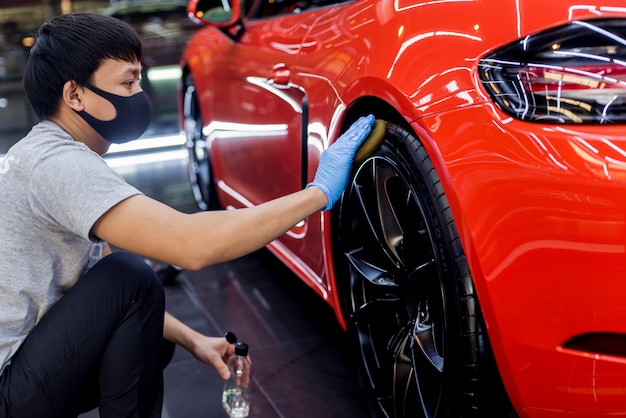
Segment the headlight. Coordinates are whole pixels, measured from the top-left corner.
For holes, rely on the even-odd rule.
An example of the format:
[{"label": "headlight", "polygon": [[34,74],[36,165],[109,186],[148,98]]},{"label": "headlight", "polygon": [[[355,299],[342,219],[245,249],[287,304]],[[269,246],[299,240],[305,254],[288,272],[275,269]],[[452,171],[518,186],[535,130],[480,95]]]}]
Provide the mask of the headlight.
[{"label": "headlight", "polygon": [[626,123],[626,19],[576,21],[555,29],[529,36],[498,50],[481,60],[479,64],[479,77],[484,87],[498,106],[507,113],[522,120],[550,123]]}]

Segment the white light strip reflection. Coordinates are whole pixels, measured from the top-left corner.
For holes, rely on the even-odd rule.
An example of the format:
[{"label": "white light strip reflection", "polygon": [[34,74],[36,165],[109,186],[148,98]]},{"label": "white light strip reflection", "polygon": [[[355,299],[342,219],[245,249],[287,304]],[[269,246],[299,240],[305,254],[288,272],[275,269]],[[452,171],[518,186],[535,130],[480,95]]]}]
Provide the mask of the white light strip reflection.
[{"label": "white light strip reflection", "polygon": [[431,37],[450,36],[464,38],[472,41],[476,41],[481,42],[482,38],[478,36],[471,35],[464,33],[445,31],[434,31],[423,33],[411,38],[410,38],[403,42],[393,61],[391,68],[390,68],[386,77],[387,79],[391,78],[394,70],[397,63],[402,57],[406,50],[414,44],[421,41]]},{"label": "white light strip reflection", "polygon": [[[181,135],[168,136],[140,139],[124,144],[112,144],[109,150],[103,157],[110,166],[120,166],[172,160],[183,158],[187,158],[187,151],[182,147],[185,143],[185,137]],[[135,155],[123,156],[117,154],[137,151],[145,151],[147,152]],[[0,154],[0,164],[7,155],[5,154]],[[178,147],[178,149],[163,150],[159,151],[159,149],[171,148]]]},{"label": "white light strip reflection", "polygon": [[182,69],[178,66],[163,66],[163,67],[150,68],[147,72],[148,79],[151,81],[174,80],[180,79],[182,75]]},{"label": "white light strip reflection", "polygon": [[242,204],[247,207],[251,207],[256,206],[252,202],[247,199],[242,195],[226,184],[222,179],[217,182],[217,187],[222,190]]},{"label": "white light strip reflection", "polygon": [[396,11],[402,11],[417,7],[421,7],[436,4],[450,3],[471,2],[476,0],[439,0],[427,1],[409,5],[402,8],[399,7],[399,0],[394,0],[394,6]]},{"label": "white light strip reflection", "polygon": [[217,136],[215,132],[219,132],[219,138],[237,138],[262,137],[280,135],[286,135],[288,124],[247,124],[213,121],[202,129],[203,133],[207,138],[211,139]]},{"label": "white light strip reflection", "polygon": [[[291,106],[293,110],[297,113],[302,113],[302,109],[301,105],[288,95],[285,90],[273,85],[271,81],[265,78],[249,76],[246,79],[249,83],[257,86],[273,94],[284,101]],[[290,84],[289,87],[293,88],[296,87]]]},{"label": "white light strip reflection", "polygon": [[574,21],[573,24],[577,25],[582,26],[590,30],[598,33],[603,36],[613,40],[623,45],[626,45],[626,40],[623,38],[615,34],[589,23],[581,21]]},{"label": "white light strip reflection", "polygon": [[597,16],[601,16],[603,12],[614,13],[626,13],[626,8],[622,7],[603,6],[599,6],[581,5],[575,5],[569,8],[569,15],[568,20],[574,20],[574,14],[584,14],[589,13],[593,14]]},{"label": "white light strip reflection", "polygon": [[187,151],[183,149],[179,149],[177,150],[155,152],[149,152],[141,154],[126,156],[113,156],[104,158],[105,162],[112,168],[117,168],[136,165],[168,161],[183,160],[187,158]]},{"label": "white light strip reflection", "polygon": [[124,152],[130,152],[164,148],[168,147],[181,146],[185,144],[185,137],[182,133],[177,135],[155,137],[151,137],[143,139],[139,139],[123,144],[111,144],[109,151],[105,154],[106,156],[113,154]]},{"label": "white light strip reflection", "polygon": [[[217,182],[217,187],[225,192],[246,207],[250,208],[255,206],[254,204],[242,195],[226,184],[222,179]],[[301,221],[291,229],[285,233],[288,236],[298,239],[302,239],[306,234],[306,221]],[[237,209],[231,205],[228,205],[227,209],[232,210]],[[301,229],[303,230],[300,232],[296,232]]]}]

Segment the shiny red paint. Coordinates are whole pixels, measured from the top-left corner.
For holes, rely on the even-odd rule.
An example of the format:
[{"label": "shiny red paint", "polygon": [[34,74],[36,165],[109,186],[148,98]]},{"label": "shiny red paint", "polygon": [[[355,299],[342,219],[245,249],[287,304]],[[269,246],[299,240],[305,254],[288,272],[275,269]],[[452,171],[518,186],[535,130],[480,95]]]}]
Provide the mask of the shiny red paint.
[{"label": "shiny red paint", "polygon": [[[516,39],[576,19],[614,16],[626,19],[624,0],[594,0],[583,4],[572,0],[528,1],[474,0],[417,2],[410,0],[360,0],[273,19],[245,20],[241,38],[234,41],[212,26],[198,32],[188,45],[181,62],[185,72],[191,72],[201,96],[204,121],[214,121],[211,150],[221,203],[226,207],[254,205],[302,188],[302,147],[308,147],[307,180],[312,180],[322,150],[339,135],[347,112],[374,97],[409,124],[426,147],[447,194],[479,296],[501,374],[518,414],[530,417],[592,417],[626,415],[626,358],[563,349],[563,343],[580,334],[600,332],[626,335],[626,140],[623,126],[550,125],[523,122],[506,115],[495,106],[477,80],[476,65],[486,54]],[[332,306],[343,325],[333,270],[332,251],[333,233],[328,212],[314,215],[268,247]],[[308,106],[307,143],[300,141],[302,106]],[[268,78],[277,81],[273,86],[262,85]]]}]

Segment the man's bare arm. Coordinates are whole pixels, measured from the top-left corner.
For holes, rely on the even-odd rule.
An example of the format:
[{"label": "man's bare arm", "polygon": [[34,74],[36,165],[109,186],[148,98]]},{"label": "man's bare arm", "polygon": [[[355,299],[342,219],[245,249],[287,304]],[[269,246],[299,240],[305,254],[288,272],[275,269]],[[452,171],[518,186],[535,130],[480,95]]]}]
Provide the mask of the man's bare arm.
[{"label": "man's bare arm", "polygon": [[197,270],[209,265],[237,258],[263,247],[283,234],[306,217],[324,207],[327,202],[325,194],[314,186],[255,207],[233,210],[212,211],[189,214],[182,213],[146,196],[137,195],[120,202],[100,218],[93,227],[94,235],[118,248],[130,251],[145,257],[161,261],[192,270]]}]

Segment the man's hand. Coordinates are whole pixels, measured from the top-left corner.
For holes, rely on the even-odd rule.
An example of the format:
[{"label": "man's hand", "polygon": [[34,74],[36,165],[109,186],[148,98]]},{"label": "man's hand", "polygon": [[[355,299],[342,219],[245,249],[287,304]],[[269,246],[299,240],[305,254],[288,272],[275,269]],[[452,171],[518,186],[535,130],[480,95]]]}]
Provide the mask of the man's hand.
[{"label": "man's hand", "polygon": [[198,332],[192,329],[174,317],[166,311],[164,317],[164,338],[183,347],[193,355],[198,360],[209,365],[212,365],[223,379],[229,379],[230,373],[226,364],[227,359],[234,354],[234,346],[228,342],[224,337],[209,337]]},{"label": "man's hand", "polygon": [[227,359],[234,354],[234,346],[226,341],[226,339],[222,337],[210,337],[202,335],[197,335],[194,341],[193,347],[190,347],[190,351],[194,356],[198,360],[214,367],[218,373],[223,379],[227,379],[230,377],[230,373],[226,364]]},{"label": "man's hand", "polygon": [[328,201],[326,207],[322,210],[330,210],[342,194],[346,186],[354,157],[357,150],[370,133],[375,120],[373,114],[365,117],[360,118],[326,150],[322,154],[319,166],[314,179],[307,187],[314,186],[320,189],[326,194]]}]

